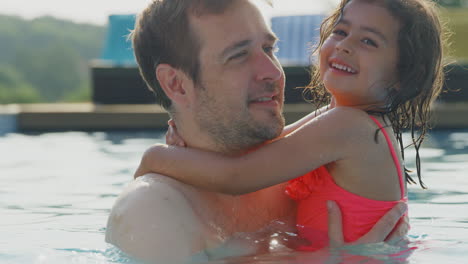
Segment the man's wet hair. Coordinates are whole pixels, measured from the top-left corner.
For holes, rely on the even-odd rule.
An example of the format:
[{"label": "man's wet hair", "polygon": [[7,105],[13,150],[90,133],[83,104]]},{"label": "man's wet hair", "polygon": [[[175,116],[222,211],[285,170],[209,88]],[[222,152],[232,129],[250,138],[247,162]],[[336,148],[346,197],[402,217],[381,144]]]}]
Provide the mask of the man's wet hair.
[{"label": "man's wet hair", "polygon": [[199,60],[200,46],[200,41],[190,25],[189,20],[190,15],[197,17],[209,14],[222,14],[236,1],[241,0],[155,0],[137,16],[135,28],[130,35],[133,45],[135,56],[140,69],[140,73],[148,86],[148,88],[154,92],[158,103],[171,113],[172,107],[172,103],[162,89],[156,77],[156,69],[159,64],[167,64],[186,73],[197,84],[200,78],[200,64]]}]

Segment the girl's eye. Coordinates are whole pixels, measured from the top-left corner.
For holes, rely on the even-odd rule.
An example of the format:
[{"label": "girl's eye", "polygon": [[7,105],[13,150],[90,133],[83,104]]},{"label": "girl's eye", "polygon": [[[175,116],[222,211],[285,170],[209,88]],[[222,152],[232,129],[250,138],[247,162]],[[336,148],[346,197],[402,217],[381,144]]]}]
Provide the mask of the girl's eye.
[{"label": "girl's eye", "polygon": [[333,31],[333,33],[334,35],[347,36],[347,33],[343,30],[337,29]]},{"label": "girl's eye", "polygon": [[374,41],[370,39],[366,38],[367,39],[363,39],[362,42],[367,45],[373,46],[374,47],[378,47],[377,43]]}]

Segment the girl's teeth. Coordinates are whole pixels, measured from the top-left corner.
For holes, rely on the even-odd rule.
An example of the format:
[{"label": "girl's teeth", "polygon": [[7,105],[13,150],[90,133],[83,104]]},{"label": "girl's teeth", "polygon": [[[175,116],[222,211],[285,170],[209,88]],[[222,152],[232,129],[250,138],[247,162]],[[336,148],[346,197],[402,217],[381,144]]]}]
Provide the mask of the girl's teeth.
[{"label": "girl's teeth", "polygon": [[332,67],[345,71],[346,71],[350,73],[354,73],[355,71],[348,67],[343,65],[339,65],[339,64],[334,63],[333,62]]},{"label": "girl's teeth", "polygon": [[269,97],[262,97],[264,98],[260,98],[256,101],[262,102],[269,101],[272,99]]}]

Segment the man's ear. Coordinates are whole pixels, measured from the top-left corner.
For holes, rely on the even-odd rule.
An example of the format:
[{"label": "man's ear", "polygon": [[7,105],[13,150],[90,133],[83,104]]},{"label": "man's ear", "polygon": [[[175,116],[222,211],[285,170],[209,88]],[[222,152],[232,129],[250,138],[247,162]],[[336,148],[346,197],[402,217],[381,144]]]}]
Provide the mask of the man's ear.
[{"label": "man's ear", "polygon": [[168,64],[159,64],[156,69],[156,76],[158,80],[161,87],[165,93],[171,100],[180,104],[184,104],[187,103],[187,95],[186,86],[184,83],[187,79],[184,73],[180,70],[175,68]]}]

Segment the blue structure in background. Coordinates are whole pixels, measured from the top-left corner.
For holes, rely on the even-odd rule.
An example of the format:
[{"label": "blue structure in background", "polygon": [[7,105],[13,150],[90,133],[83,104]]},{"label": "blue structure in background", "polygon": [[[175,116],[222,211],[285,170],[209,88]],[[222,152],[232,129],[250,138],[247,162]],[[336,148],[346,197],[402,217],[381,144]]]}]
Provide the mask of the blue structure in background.
[{"label": "blue structure in background", "polygon": [[104,49],[100,60],[106,64],[110,64],[110,66],[136,66],[136,61],[133,52],[131,41],[127,39],[130,32],[134,27],[136,15],[113,15],[109,16],[108,30]]},{"label": "blue structure in background", "polygon": [[0,136],[5,135],[3,134],[15,132],[17,131],[17,113],[13,113],[9,114],[7,113],[4,113],[0,114]]},{"label": "blue structure in background", "polygon": [[[322,15],[304,15],[302,16],[285,16],[275,17],[271,18],[272,30],[276,33],[280,40],[278,44],[279,50],[277,55],[283,66],[308,66],[310,63],[310,58],[311,48],[319,38],[319,28],[324,16]],[[136,63],[130,41],[126,38],[134,26],[136,15],[111,15],[109,18],[108,31],[104,49],[100,60],[110,66],[136,66]]]},{"label": "blue structure in background", "polygon": [[300,16],[287,16],[273,17],[271,20],[272,29],[280,40],[278,44],[279,52],[276,54],[283,66],[308,66],[311,62],[310,56],[313,46],[319,41],[319,29],[324,16],[322,15],[304,15]]}]

